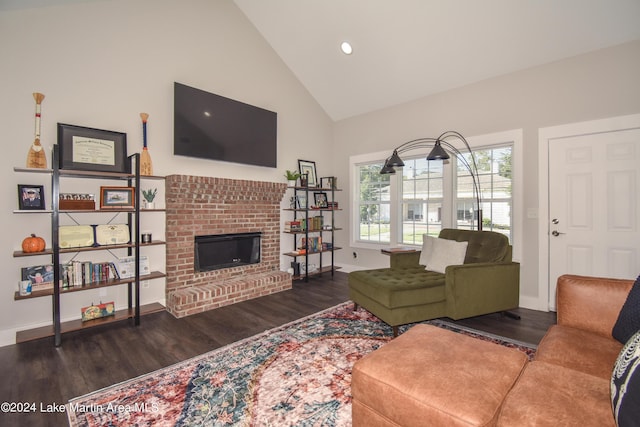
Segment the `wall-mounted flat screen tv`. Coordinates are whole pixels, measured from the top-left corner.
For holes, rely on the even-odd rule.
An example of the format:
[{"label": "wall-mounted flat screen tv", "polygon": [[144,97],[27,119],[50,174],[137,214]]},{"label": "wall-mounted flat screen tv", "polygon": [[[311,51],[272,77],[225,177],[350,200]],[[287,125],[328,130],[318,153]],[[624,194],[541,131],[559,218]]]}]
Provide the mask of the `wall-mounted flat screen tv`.
[{"label": "wall-mounted flat screen tv", "polygon": [[174,154],[185,156],[277,168],[277,113],[234,100],[175,82],[174,87]]}]

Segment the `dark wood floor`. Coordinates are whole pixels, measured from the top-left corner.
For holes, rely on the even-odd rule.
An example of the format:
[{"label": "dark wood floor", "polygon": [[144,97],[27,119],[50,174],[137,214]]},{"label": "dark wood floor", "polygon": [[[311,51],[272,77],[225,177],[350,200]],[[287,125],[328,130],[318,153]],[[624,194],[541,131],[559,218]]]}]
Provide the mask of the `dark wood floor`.
[{"label": "dark wood floor", "polygon": [[[309,283],[296,282],[292,290],[240,303],[181,319],[177,319],[165,311],[144,316],[139,327],[123,322],[63,335],[62,346],[55,349],[52,339],[44,339],[0,348],[0,402],[35,403],[36,411],[31,414],[0,413],[0,426],[67,426],[66,414],[41,412],[50,405],[62,406],[72,398],[167,366],[325,309],[348,300],[346,273],[337,272],[332,280],[330,275],[319,278],[310,279]],[[549,326],[555,322],[555,314],[523,309],[513,311],[521,316],[521,320],[515,320],[496,314],[478,317],[457,322],[470,327],[531,343],[537,344]]]}]

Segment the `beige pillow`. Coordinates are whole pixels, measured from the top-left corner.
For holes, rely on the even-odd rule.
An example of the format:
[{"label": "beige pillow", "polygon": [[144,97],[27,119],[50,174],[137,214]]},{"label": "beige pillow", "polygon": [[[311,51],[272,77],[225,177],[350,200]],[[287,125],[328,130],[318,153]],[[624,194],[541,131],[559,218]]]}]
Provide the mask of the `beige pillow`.
[{"label": "beige pillow", "polygon": [[419,260],[420,265],[424,266],[428,265],[430,259],[433,251],[433,242],[438,239],[423,233],[423,244]]},{"label": "beige pillow", "polygon": [[459,265],[464,263],[468,242],[459,242],[452,240],[437,238],[433,243],[431,257],[426,266],[426,270],[438,272],[444,274],[447,266],[452,265]]}]

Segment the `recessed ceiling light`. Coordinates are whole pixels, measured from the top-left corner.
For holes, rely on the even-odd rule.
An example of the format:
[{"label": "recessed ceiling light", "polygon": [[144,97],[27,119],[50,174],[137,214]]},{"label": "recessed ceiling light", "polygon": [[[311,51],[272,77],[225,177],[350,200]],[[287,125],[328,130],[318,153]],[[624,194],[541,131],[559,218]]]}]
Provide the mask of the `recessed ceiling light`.
[{"label": "recessed ceiling light", "polygon": [[353,50],[353,49],[350,43],[346,41],[343,41],[340,46],[341,50],[344,54],[348,55],[352,54]]}]

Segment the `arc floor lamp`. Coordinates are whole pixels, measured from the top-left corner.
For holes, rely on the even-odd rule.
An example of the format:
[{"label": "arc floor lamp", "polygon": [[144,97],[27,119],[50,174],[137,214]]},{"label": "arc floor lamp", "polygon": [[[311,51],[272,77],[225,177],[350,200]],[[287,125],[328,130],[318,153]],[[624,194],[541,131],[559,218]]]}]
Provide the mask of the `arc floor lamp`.
[{"label": "arc floor lamp", "polygon": [[[395,148],[391,156],[386,159],[384,167],[380,171],[381,174],[396,174],[395,167],[404,167],[404,163],[400,155],[409,151],[419,149],[432,148],[426,159],[430,161],[435,160],[446,160],[450,159],[450,152],[465,166],[472,178],[474,197],[476,201],[476,216],[478,230],[482,231],[482,213],[480,184],[476,159],[466,139],[459,133],[455,131],[446,131],[436,138],[422,138],[416,139],[406,142]],[[453,145],[449,141],[454,139],[462,142],[470,154],[471,162]]]}]

